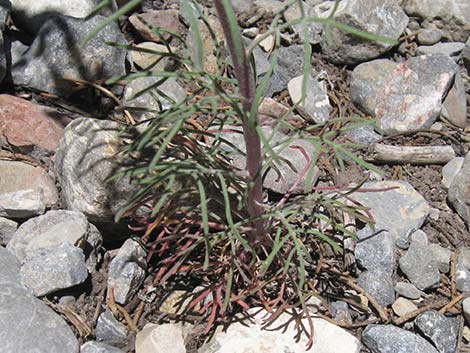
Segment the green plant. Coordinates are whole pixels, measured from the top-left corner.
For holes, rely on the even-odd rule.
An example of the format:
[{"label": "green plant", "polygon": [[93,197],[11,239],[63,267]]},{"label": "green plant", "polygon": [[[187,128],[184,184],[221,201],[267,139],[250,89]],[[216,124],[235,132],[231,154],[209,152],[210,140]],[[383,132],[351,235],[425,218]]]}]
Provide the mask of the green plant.
[{"label": "green plant", "polygon": [[[312,339],[313,327],[306,299],[313,293],[322,274],[323,250],[325,241],[335,252],[342,253],[341,243],[346,237],[355,237],[345,224],[345,219],[355,219],[368,223],[372,221],[364,209],[348,200],[349,190],[341,186],[333,187],[315,186],[314,170],[319,159],[333,152],[342,168],[344,156],[368,168],[374,168],[349,152],[347,146],[334,141],[341,132],[356,125],[344,127],[343,122],[365,123],[360,119],[338,118],[300,130],[289,124],[287,116],[296,110],[302,101],[294,105],[267,135],[258,122],[258,110],[276,63],[277,50],[272,53],[270,66],[265,76],[258,79],[251,55],[257,44],[269,35],[275,36],[276,49],[280,46],[281,32],[294,24],[303,24],[305,61],[302,95],[304,100],[307,78],[310,73],[311,48],[307,39],[307,23],[314,21],[338,28],[369,39],[384,40],[336,22],[331,18],[338,4],[328,18],[303,18],[278,25],[282,12],[277,13],[271,27],[247,48],[240,35],[236,18],[229,0],[215,0],[214,5],[222,27],[229,60],[225,56],[224,46],[204,15],[184,0],[182,5],[188,16],[196,45],[197,55],[192,57],[184,39],[173,33],[169,33],[182,50],[176,50],[164,39],[165,29],[153,28],[166,45],[167,52],[158,52],[164,58],[171,57],[177,65],[176,71],[147,71],[109,80],[109,85],[121,79],[129,80],[150,76],[158,77],[159,81],[135,95],[151,92],[157,100],[172,100],[159,89],[159,84],[172,77],[193,86],[192,92],[182,102],[173,102],[172,106],[155,114],[155,118],[140,123],[142,127],[136,130],[132,125],[125,135],[129,142],[122,151],[128,158],[126,171],[114,177],[128,176],[141,187],[132,202],[117,215],[117,219],[127,217],[137,223],[136,230],[144,231],[143,240],[149,247],[148,259],[154,266],[155,284],[184,283],[202,288],[194,293],[186,310],[198,312],[206,320],[206,333],[216,324],[228,320],[233,314],[253,306],[264,306],[272,315],[265,325],[270,326],[280,314],[291,310],[298,325],[303,317],[307,318],[311,326],[305,329]],[[263,188],[263,178],[270,169],[275,169],[282,163],[289,163],[280,157],[281,150],[296,148],[305,156],[305,169],[298,171],[298,180],[277,200],[267,200]],[[202,27],[211,35],[217,60],[217,72],[210,73],[205,69]],[[241,127],[245,150],[241,150],[226,136],[237,126]],[[231,162],[235,150],[239,154],[247,153],[245,170],[236,169]],[[294,144],[299,137],[316,147],[316,155],[308,155],[303,147]],[[109,18],[109,23],[141,1],[135,0]],[[282,127],[291,131],[278,142],[273,138]],[[301,1],[293,0],[286,4],[284,10],[295,4],[303,11]],[[300,179],[305,179],[302,193],[298,194]]]}]

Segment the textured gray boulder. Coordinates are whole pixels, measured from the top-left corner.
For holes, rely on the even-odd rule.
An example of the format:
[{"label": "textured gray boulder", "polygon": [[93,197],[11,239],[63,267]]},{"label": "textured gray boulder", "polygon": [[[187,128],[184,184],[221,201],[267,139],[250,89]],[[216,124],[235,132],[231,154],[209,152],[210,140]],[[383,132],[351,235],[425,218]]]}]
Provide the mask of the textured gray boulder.
[{"label": "textured gray boulder", "polygon": [[111,261],[108,272],[108,292],[109,294],[112,287],[114,293],[114,297],[117,303],[126,304],[131,297],[135,294],[144,281],[146,268],[146,252],[139,243],[129,238],[122,246],[117,253],[115,258]]},{"label": "textured gray boulder", "polygon": [[27,289],[20,282],[20,262],[9,252],[0,246],[0,308],[0,338],[3,342],[0,346],[0,353],[26,353],[37,352],[60,353],[79,353],[79,344],[72,331],[63,319],[45,304],[31,295]]},{"label": "textured gray boulder", "polygon": [[107,180],[120,170],[120,162],[117,156],[122,141],[119,135],[123,126],[113,121],[81,118],[75,120],[66,127],[63,137],[57,149],[55,157],[55,168],[62,188],[65,204],[68,209],[82,212],[91,220],[99,222],[111,221],[118,210],[127,204],[135,194],[136,187],[130,184],[127,178],[119,178],[112,181]]},{"label": "textured gray boulder", "polygon": [[456,349],[457,340],[459,328],[459,322],[457,319],[449,318],[435,310],[429,310],[419,315],[415,320],[415,324],[422,333],[433,342],[440,353],[454,353]]},{"label": "textured gray boulder", "polygon": [[[353,27],[360,30],[387,37],[396,41],[406,28],[409,19],[395,0],[365,0],[361,1],[349,0],[345,0],[340,3],[337,12],[332,17],[337,21]],[[331,28],[332,45],[327,42],[327,35],[323,33],[321,43],[322,50],[331,62],[339,64],[355,64],[369,60],[377,57],[391,49],[393,45],[385,42],[367,40],[347,33],[336,28]]]},{"label": "textured gray boulder", "polygon": [[449,188],[448,195],[448,200],[466,223],[469,228],[470,226],[470,151],[466,156],[459,171],[454,178]]},{"label": "textured gray boulder", "polygon": [[362,272],[359,276],[357,281],[360,286],[377,301],[380,305],[384,306],[388,306],[392,304],[395,300],[395,293],[391,276],[391,273],[383,271],[379,270]]},{"label": "textured gray boulder", "polygon": [[14,64],[12,68],[12,76],[14,84],[63,96],[73,93],[74,84],[63,79],[63,77],[74,79],[80,79],[94,82],[95,81],[125,74],[125,64],[126,50],[109,46],[106,42],[126,43],[124,36],[120,31],[116,23],[108,25],[89,41],[85,47],[81,46],[87,35],[106,19],[101,16],[96,16],[86,21],[66,16],[54,16],[43,25],[29,49],[23,56],[21,60]]},{"label": "textured gray boulder", "polygon": [[0,216],[12,218],[27,218],[43,214],[46,208],[43,192],[41,189],[27,189],[10,193],[0,194]]},{"label": "textured gray boulder", "polygon": [[427,340],[417,335],[405,330],[392,325],[370,325],[362,332],[363,343],[374,353],[439,353]]},{"label": "textured gray boulder", "polygon": [[370,229],[371,228],[367,226],[358,232],[358,240],[355,250],[355,257],[360,267],[369,270],[381,270],[390,274],[392,273],[395,265],[396,256],[395,255],[395,242],[396,238],[394,234],[388,231],[383,231],[375,232]]}]

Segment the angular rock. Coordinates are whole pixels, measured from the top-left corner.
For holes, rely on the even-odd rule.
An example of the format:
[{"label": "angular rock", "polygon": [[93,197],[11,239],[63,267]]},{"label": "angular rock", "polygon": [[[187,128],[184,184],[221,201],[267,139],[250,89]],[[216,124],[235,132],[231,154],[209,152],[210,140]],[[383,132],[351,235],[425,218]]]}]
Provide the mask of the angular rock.
[{"label": "angular rock", "polygon": [[31,295],[27,289],[20,282],[20,262],[9,252],[0,246],[0,308],[0,334],[2,341],[0,352],[26,353],[37,352],[60,353],[79,353],[79,345],[74,333],[63,319],[45,304]]},{"label": "angular rock", "polygon": [[448,195],[448,200],[466,223],[469,228],[470,226],[470,158],[470,151],[466,156],[459,171],[454,178],[449,188]]},{"label": "angular rock", "polygon": [[133,63],[143,70],[158,71],[164,71],[165,67],[170,64],[168,58],[164,57],[161,53],[168,53],[168,49],[165,45],[159,44],[152,42],[145,42],[135,45],[135,47],[143,51],[135,50],[130,50],[129,55]]},{"label": "angular rock", "polygon": [[431,249],[428,243],[427,235],[419,230],[412,234],[410,246],[406,254],[399,259],[399,265],[401,270],[407,277],[418,289],[423,290],[435,287],[440,283],[440,275],[439,270]]},{"label": "angular rock", "polygon": [[440,29],[434,28],[428,28],[423,30],[419,33],[418,34],[416,38],[419,44],[424,45],[432,45],[438,43],[441,39],[443,35],[443,33]]},{"label": "angular rock", "polygon": [[34,295],[39,297],[78,285],[84,282],[88,278],[88,273],[85,261],[85,257],[82,250],[68,243],[57,246],[45,247],[30,253],[26,256],[20,271],[22,283],[26,286],[31,289]]},{"label": "angular rock", "polygon": [[54,152],[63,134],[64,126],[69,119],[66,114],[61,114],[53,109],[39,105],[17,97],[5,94],[0,95],[0,140],[9,145],[19,149],[21,152],[26,153],[36,149],[44,150],[50,152]]},{"label": "angular rock", "polygon": [[[320,42],[320,38],[323,27],[320,23],[316,22],[307,22],[305,25],[307,30],[306,33],[307,37],[307,41],[312,44],[317,44]],[[284,12],[284,16],[287,21],[291,21],[303,18],[302,17],[302,13],[298,3],[295,3]],[[303,8],[304,13],[306,17],[319,17],[319,14],[314,10],[316,9],[305,2],[302,2]],[[304,39],[304,24],[297,24],[292,26],[294,31],[298,34],[300,39],[303,41]]]},{"label": "angular rock", "polygon": [[10,0],[12,5],[12,10],[14,19],[30,32],[36,33],[43,24],[53,15],[57,15],[57,14],[79,18],[84,18],[98,5],[98,1],[94,0],[38,0],[32,2],[28,0]]},{"label": "angular rock", "polygon": [[361,268],[372,271],[378,269],[391,274],[394,268],[396,259],[395,252],[395,235],[392,233],[387,231],[377,232],[377,233],[373,231],[367,226],[358,232],[358,241],[355,248],[355,258]]},{"label": "angular rock", "polygon": [[[352,26],[357,29],[367,32],[397,40],[405,29],[408,23],[408,18],[396,1],[392,0],[371,0],[361,1],[347,0],[341,2],[333,17],[337,21]],[[327,35],[323,33],[321,43],[322,50],[330,61],[337,64],[355,64],[375,58],[388,51],[394,44],[377,41],[372,41],[361,38],[332,27],[331,32],[332,44],[328,44]]]},{"label": "angular rock", "polygon": [[[379,181],[364,183],[361,189],[366,192],[355,192],[349,196],[359,202],[364,206],[370,208],[370,211],[375,221],[375,229],[388,231],[394,234],[396,240],[396,244],[402,247],[409,243],[408,237],[410,233],[420,228],[429,214],[430,206],[422,196],[408,183],[404,181]],[[375,234],[371,231],[363,236]],[[379,190],[383,191],[377,192]]]},{"label": "angular rock", "polygon": [[[201,347],[197,353],[232,353],[234,348],[237,347],[237,353],[243,353],[256,352],[260,353],[277,352],[287,352],[296,353],[305,352],[307,340],[306,335],[302,335],[299,340],[295,340],[296,332],[293,323],[289,325],[286,330],[277,330],[269,331],[261,329],[262,325],[262,318],[266,319],[267,315],[266,311],[262,311],[254,317],[254,322],[243,324],[238,322],[229,326],[225,333],[221,328],[216,330],[213,339]],[[325,320],[318,318],[312,318],[315,334],[313,338],[312,352],[331,353],[359,353],[361,346],[358,340],[352,335],[345,330],[334,325]],[[285,323],[291,316],[284,314],[274,322],[280,324]],[[305,319],[304,325],[309,326]]]},{"label": "angular rock", "polygon": [[453,181],[455,177],[459,172],[462,166],[464,161],[464,157],[456,157],[447,163],[442,169],[442,185],[447,189],[449,188]]},{"label": "angular rock", "polygon": [[409,299],[419,299],[422,295],[423,297],[424,293],[416,288],[413,284],[405,282],[399,282],[395,285],[394,289],[397,294]]},{"label": "angular rock", "polygon": [[8,244],[7,248],[23,263],[27,256],[43,248],[54,246],[58,246],[67,243],[81,249],[87,258],[87,265],[89,270],[93,272],[98,260],[100,247],[103,240],[101,235],[95,226],[88,222],[85,216],[80,212],[61,210],[54,210],[46,213],[45,215],[28,220],[20,226]]},{"label": "angular rock", "polygon": [[6,246],[13,236],[16,231],[18,227],[18,223],[12,220],[6,218],[0,217],[0,245]]},{"label": "angular rock", "polygon": [[418,307],[411,301],[402,297],[400,297],[392,304],[392,308],[396,315],[400,317],[405,315],[418,309]]},{"label": "angular rock", "polygon": [[139,243],[131,239],[128,239],[119,250],[115,258],[111,261],[108,272],[108,295],[111,291],[111,287],[113,289],[115,301],[121,304],[126,304],[137,291],[142,284],[145,277],[146,265],[146,252]]},{"label": "angular rock", "polygon": [[452,251],[448,249],[446,249],[437,244],[430,244],[430,248],[434,259],[437,264],[438,267],[440,272],[445,273],[449,273],[450,269],[450,260],[452,255]]},{"label": "angular rock", "polygon": [[369,125],[365,125],[359,127],[348,130],[345,134],[349,138],[355,142],[364,145],[369,145],[377,141],[383,137],[375,132],[373,126]]},{"label": "angular rock", "polygon": [[407,1],[404,9],[409,15],[418,16],[424,19],[430,19],[439,18],[446,21],[455,20],[459,23],[467,24],[470,23],[470,2],[463,0],[411,0]]},{"label": "angular rock", "polygon": [[333,316],[333,318],[336,322],[346,326],[351,325],[353,321],[352,320],[351,312],[350,312],[348,304],[346,302],[338,301],[330,304],[330,311]]},{"label": "angular rock", "polygon": [[392,281],[391,274],[383,271],[378,270],[376,271],[369,271],[363,272],[359,275],[357,280],[358,284],[382,306],[388,306],[392,304],[395,300],[395,294]]},{"label": "angular rock", "polygon": [[373,353],[396,353],[400,352],[407,353],[439,353],[428,341],[418,335],[392,325],[368,325],[362,334],[363,342]]},{"label": "angular rock", "polygon": [[470,72],[470,37],[469,37],[462,52],[463,64],[464,62],[465,67],[467,70],[467,72]]},{"label": "angular rock", "polygon": [[415,320],[415,324],[422,333],[433,342],[440,353],[454,353],[456,349],[456,346],[459,329],[459,321],[456,319],[449,318],[435,310],[429,310],[419,315]]},{"label": "angular rock", "polygon": [[304,97],[302,97],[302,92],[303,76],[296,77],[289,81],[288,86],[288,90],[293,103],[294,104],[298,104],[312,121],[316,123],[325,123],[329,118],[331,107],[328,96],[326,86],[324,82],[319,82],[309,75],[307,77],[306,88]]},{"label": "angular rock", "polygon": [[464,83],[461,74],[457,73],[454,80],[454,84],[448,93],[443,103],[441,115],[455,125],[461,128],[465,128],[468,124],[466,115],[467,109],[467,105],[465,89]]},{"label": "angular rock", "polygon": [[124,346],[127,340],[127,331],[126,327],[115,318],[110,310],[106,310],[99,316],[97,322],[95,330],[95,336],[97,341],[107,344],[120,347]]},{"label": "angular rock", "polygon": [[68,209],[83,212],[89,219],[101,222],[112,220],[117,211],[127,204],[135,194],[135,188],[126,177],[111,181],[106,180],[118,172],[120,163],[117,157],[121,143],[120,133],[122,126],[114,121],[81,118],[73,121],[64,131],[64,136],[59,145],[55,157],[55,168],[62,188],[65,204]]},{"label": "angular rock", "polygon": [[264,98],[261,102],[258,108],[258,121],[261,126],[266,126],[272,128],[278,128],[281,133],[289,134],[290,128],[283,123],[286,123],[290,124],[296,127],[300,127],[303,122],[303,119],[297,115],[293,114],[288,107],[283,104],[278,102],[271,98]]},{"label": "angular rock", "polygon": [[171,39],[171,34],[165,31],[161,32],[161,37],[155,33],[154,29],[157,28],[175,33],[181,35],[184,28],[179,19],[179,10],[168,9],[170,10],[163,10],[151,11],[140,14],[134,14],[129,17],[129,21],[138,33],[146,40],[161,43],[167,40]]},{"label": "angular rock", "polygon": [[107,42],[126,43],[125,39],[116,23],[111,23],[99,32],[82,48],[82,44],[88,34],[107,19],[98,15],[86,21],[70,17],[61,16],[53,17],[43,25],[28,51],[24,54],[22,59],[12,67],[12,77],[14,84],[63,96],[71,95],[76,84],[61,79],[64,77],[89,81],[93,82],[125,74],[125,64],[126,50],[104,44]]},{"label": "angular rock", "polygon": [[40,189],[27,189],[10,193],[0,194],[0,216],[4,217],[22,219],[43,214],[45,212],[46,206],[44,199],[43,191]]},{"label": "angular rock", "polygon": [[93,341],[89,341],[87,342],[81,346],[80,353],[125,353],[122,350],[109,345],[104,343]]},{"label": "angular rock", "polygon": [[462,292],[466,291],[470,291],[470,250],[466,248],[461,248],[458,255],[457,260],[455,279],[457,289]]},{"label": "angular rock", "polygon": [[0,160],[0,190],[4,193],[11,193],[24,190],[37,189],[42,190],[46,206],[54,206],[58,201],[58,196],[56,188],[52,179],[51,179],[43,168],[17,161]]},{"label": "angular rock", "polygon": [[183,329],[181,324],[174,323],[158,325],[149,323],[136,335],[136,353],[186,353],[186,350],[183,335]]},{"label": "angular rock", "polygon": [[416,53],[418,55],[447,55],[453,57],[458,56],[464,48],[465,44],[460,42],[447,42],[443,43],[438,43],[431,46],[418,46]]}]

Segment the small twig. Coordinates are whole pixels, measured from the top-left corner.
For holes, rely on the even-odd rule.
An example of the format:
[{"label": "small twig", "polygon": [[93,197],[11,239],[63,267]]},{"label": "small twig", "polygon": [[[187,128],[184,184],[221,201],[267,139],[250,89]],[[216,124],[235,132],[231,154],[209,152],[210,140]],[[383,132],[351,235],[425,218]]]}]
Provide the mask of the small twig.
[{"label": "small twig", "polygon": [[463,293],[455,297],[447,304],[438,311],[442,314],[444,314],[451,308],[463,299],[465,298],[465,295]]},{"label": "small twig", "polygon": [[450,271],[451,281],[451,291],[452,297],[456,297],[457,295],[456,282],[456,269],[457,259],[459,255],[459,251],[458,249],[452,254],[451,259],[451,267]]},{"label": "small twig", "polygon": [[144,311],[146,303],[143,301],[141,301],[137,309],[133,319],[133,322],[136,327],[138,326],[138,323]]},{"label": "small twig", "polygon": [[104,301],[104,297],[106,289],[106,285],[103,285],[103,287],[100,292],[99,295],[99,296],[95,309],[92,321],[93,323],[93,325],[95,325],[101,312],[102,307],[101,309],[102,304]]},{"label": "small twig", "polygon": [[114,288],[110,287],[109,290],[108,295],[106,299],[106,303],[108,307],[116,318],[119,314],[118,308],[117,310],[114,293]]},{"label": "small twig", "polygon": [[134,322],[130,316],[130,315],[126,310],[125,308],[120,305],[116,303],[115,306],[117,310],[121,313],[125,320],[130,330],[136,332],[138,331],[137,327]]},{"label": "small twig", "polygon": [[433,309],[440,308],[446,305],[447,303],[446,301],[442,300],[438,300],[423,306],[418,309],[411,312],[399,318],[393,319],[393,323],[398,326],[399,326],[408,321],[414,318],[420,314],[426,311]]}]

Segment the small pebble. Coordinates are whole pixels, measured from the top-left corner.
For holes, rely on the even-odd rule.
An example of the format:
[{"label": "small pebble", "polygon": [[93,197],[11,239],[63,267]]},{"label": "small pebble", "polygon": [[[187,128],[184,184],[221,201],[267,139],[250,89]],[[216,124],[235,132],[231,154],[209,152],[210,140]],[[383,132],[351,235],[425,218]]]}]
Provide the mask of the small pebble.
[{"label": "small pebble", "polygon": [[401,297],[400,297],[392,304],[392,308],[396,315],[400,317],[404,316],[413,311],[417,310],[418,308],[413,302],[405,298]]},{"label": "small pebble", "polygon": [[417,36],[417,40],[419,44],[424,45],[431,45],[435,44],[441,40],[442,36],[442,31],[438,29],[423,29]]}]

